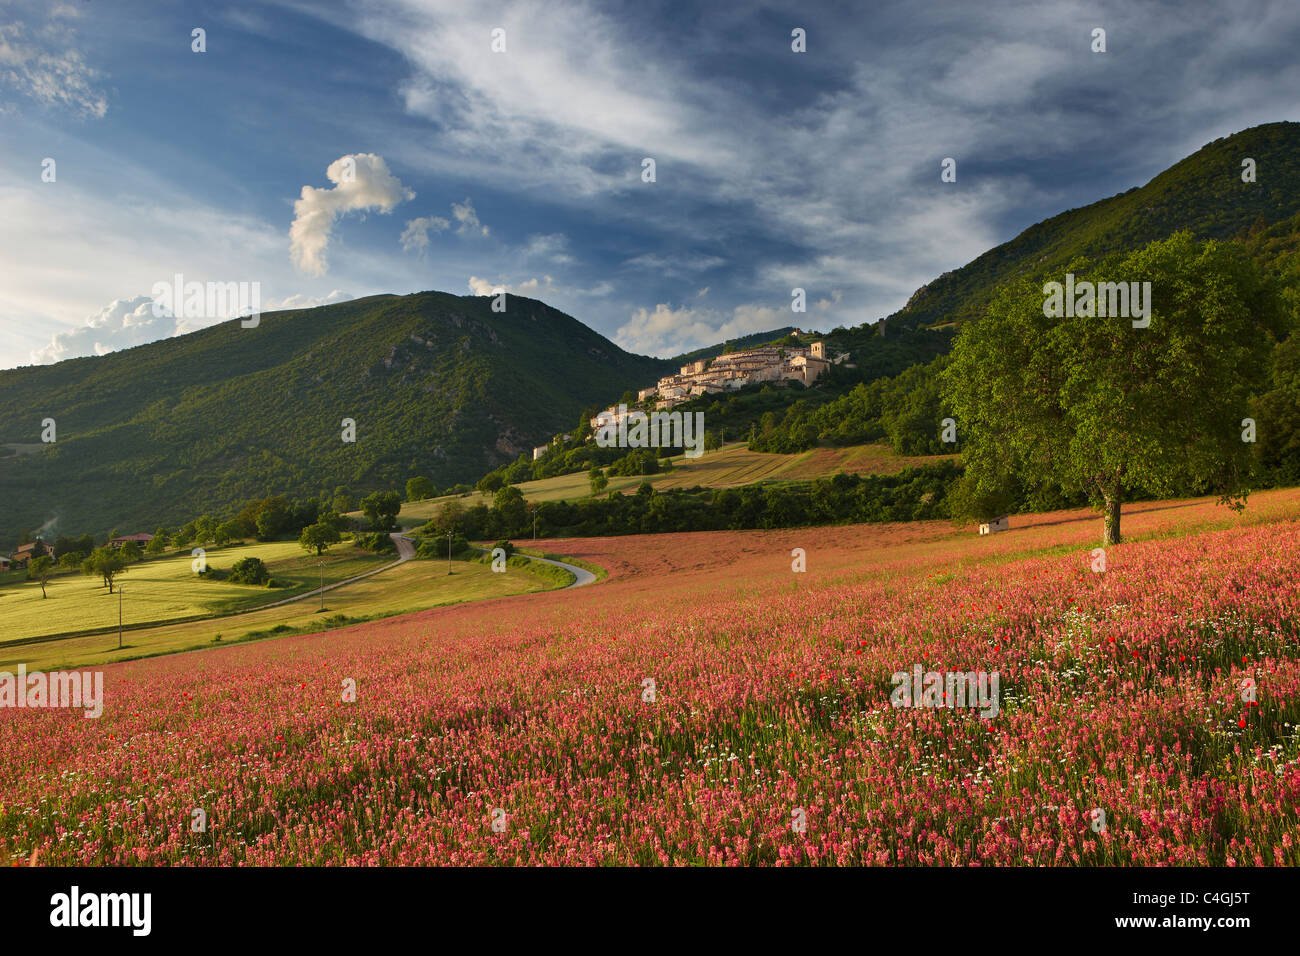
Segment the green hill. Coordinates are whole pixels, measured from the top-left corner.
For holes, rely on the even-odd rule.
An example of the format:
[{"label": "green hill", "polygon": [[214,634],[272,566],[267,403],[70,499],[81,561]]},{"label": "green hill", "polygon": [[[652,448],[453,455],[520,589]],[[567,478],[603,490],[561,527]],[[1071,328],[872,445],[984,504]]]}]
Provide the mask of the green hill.
[{"label": "green hill", "polygon": [[[906,306],[889,318],[915,325],[965,321],[980,315],[997,285],[1020,273],[1062,269],[1078,255],[1097,257],[1126,252],[1186,228],[1200,238],[1228,238],[1300,213],[1300,123],[1280,122],[1258,126],[1213,141],[1142,186],[1040,222],[960,268],[940,276],[917,291]],[[1242,183],[1242,159],[1255,159],[1257,182]]]},{"label": "green hill", "polygon": [[[10,544],[20,531],[57,519],[57,531],[149,530],[206,513],[229,513],[243,501],[276,493],[328,495],[340,484],[355,493],[399,487],[412,475],[425,474],[442,486],[475,478],[577,423],[583,409],[653,381],[674,363],[630,354],[575,319],[532,299],[509,296],[505,313],[493,313],[490,299],[429,292],[403,296],[383,295],[318,308],[264,314],[257,329],[244,329],[237,321],[116,353],[0,372],[0,459],[0,543]],[[40,446],[41,421],[55,418],[58,442]],[[356,420],[356,443],[341,440],[343,418]]]}]

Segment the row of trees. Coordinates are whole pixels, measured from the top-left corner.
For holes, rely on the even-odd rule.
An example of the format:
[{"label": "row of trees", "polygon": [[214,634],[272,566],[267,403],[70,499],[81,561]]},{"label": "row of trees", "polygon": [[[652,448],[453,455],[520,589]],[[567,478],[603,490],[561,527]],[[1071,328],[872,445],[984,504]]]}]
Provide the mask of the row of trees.
[{"label": "row of trees", "polygon": [[[47,584],[60,568],[100,576],[111,595],[114,591],[116,577],[147,554],[156,555],[197,545],[220,547],[252,537],[267,541],[296,536],[304,549],[321,555],[350,531],[359,531],[347,517],[331,507],[323,506],[317,497],[295,502],[282,495],[250,501],[235,517],[224,521],[210,515],[199,516],[177,529],[158,527],[144,551],[134,540],[117,547],[96,546],[93,535],[58,536],[49,555],[39,542],[28,565],[28,579],[40,583],[43,597],[48,597]],[[374,531],[392,530],[402,500],[396,492],[375,492],[360,503]],[[231,580],[262,584],[270,576],[247,564],[240,572],[232,574]],[[341,488],[334,497],[334,504],[353,508],[354,502]],[[386,538],[383,543],[369,542],[381,549],[388,544]],[[118,536],[116,529],[108,534],[108,541]]]},{"label": "row of trees", "polygon": [[535,518],[537,533],[548,536],[592,536],[708,530],[774,528],[859,522],[899,521],[950,517],[945,496],[961,472],[957,466],[946,461],[888,476],[859,476],[842,474],[816,481],[753,485],[727,489],[691,488],[660,492],[644,481],[633,496],[613,492],[605,498],[529,503],[515,486],[502,489],[495,494],[492,507],[482,503],[467,507],[455,500],[445,503],[421,531],[431,535],[453,535],[473,540],[525,537],[532,533]]}]

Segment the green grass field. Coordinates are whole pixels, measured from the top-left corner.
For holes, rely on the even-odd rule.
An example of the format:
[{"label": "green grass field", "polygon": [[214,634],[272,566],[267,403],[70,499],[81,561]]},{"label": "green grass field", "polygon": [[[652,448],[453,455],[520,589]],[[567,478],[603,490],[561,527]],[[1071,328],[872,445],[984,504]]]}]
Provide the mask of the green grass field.
[{"label": "green grass field", "polygon": [[[287,585],[281,588],[255,587],[210,579],[194,574],[190,551],[148,559],[132,566],[116,579],[124,588],[121,604],[122,620],[126,626],[224,614],[273,602],[319,587],[323,559],[325,584],[343,580],[397,559],[395,555],[374,555],[359,551],[350,544],[337,546],[320,559],[305,553],[296,542],[266,542],[207,549],[208,567],[227,571],[244,556],[259,556],[267,565],[275,579]],[[66,570],[48,582],[44,600],[39,583],[23,581],[0,586],[0,643],[38,636],[70,633],[118,625],[119,596],[108,592],[101,579]]]},{"label": "green grass field", "polygon": [[[733,443],[695,459],[680,456],[673,458],[674,469],[671,473],[648,476],[611,477],[603,496],[610,492],[633,493],[644,479],[659,491],[698,486],[718,488],[736,487],[764,480],[790,481],[829,476],[841,471],[852,474],[893,474],[916,465],[935,464],[956,456],[900,456],[886,444],[817,448],[797,454],[773,454],[749,451],[745,443]],[[574,500],[591,494],[587,473],[582,472],[518,484],[525,498],[531,501]],[[435,514],[447,496],[403,504],[398,520],[403,528],[418,527]],[[460,500],[467,506],[482,502],[491,505],[491,496],[475,492]]]},{"label": "green grass field", "polygon": [[446,560],[415,560],[325,593],[323,613],[316,596],[276,608],[266,608],[227,617],[171,624],[125,632],[123,649],[117,649],[117,632],[6,647],[0,643],[0,669],[10,669],[22,662],[30,669],[49,670],[97,665],[122,660],[207,648],[296,633],[305,633],[439,606],[552,589],[573,580],[569,575],[562,582],[547,572],[537,573],[514,562],[506,573],[493,573],[489,564],[462,560],[452,561],[453,573],[448,576]]}]

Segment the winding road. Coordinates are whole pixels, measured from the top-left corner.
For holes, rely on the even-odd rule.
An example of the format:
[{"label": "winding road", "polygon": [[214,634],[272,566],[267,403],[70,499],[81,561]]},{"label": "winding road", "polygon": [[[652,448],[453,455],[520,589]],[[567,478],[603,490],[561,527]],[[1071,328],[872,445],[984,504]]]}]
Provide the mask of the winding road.
[{"label": "winding road", "polygon": [[[415,545],[413,540],[400,533],[391,533],[390,537],[394,542],[399,556],[397,560],[362,574],[318,588],[280,601],[251,608],[244,612],[272,608],[318,596],[325,592],[348,585],[383,572],[411,560],[415,555]],[[596,575],[586,569],[560,561],[533,555],[523,554],[530,560],[563,568],[574,575],[576,581],[562,589],[575,588],[595,583],[597,579]],[[476,549],[487,554],[489,549]]]},{"label": "winding road", "polygon": [[415,545],[411,539],[400,533],[391,533],[390,537],[394,542],[399,556],[397,560],[367,572],[279,601],[250,608],[236,613],[248,613],[281,606],[303,600],[356,582],[383,572],[411,560],[415,555]]},{"label": "winding road", "polygon": [[562,589],[569,589],[595,583],[597,579],[595,574],[580,567],[560,561],[529,554],[524,555],[530,560],[552,565],[565,569],[574,575],[576,579],[574,583]]}]

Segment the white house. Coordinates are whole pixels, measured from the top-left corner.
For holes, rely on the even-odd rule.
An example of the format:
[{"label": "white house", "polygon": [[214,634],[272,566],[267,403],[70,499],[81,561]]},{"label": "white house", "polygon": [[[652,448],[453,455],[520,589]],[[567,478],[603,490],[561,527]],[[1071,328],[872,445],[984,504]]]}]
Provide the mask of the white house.
[{"label": "white house", "polygon": [[979,534],[983,535],[1009,530],[1008,515],[1004,514],[993,518],[988,522],[979,524]]}]

